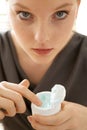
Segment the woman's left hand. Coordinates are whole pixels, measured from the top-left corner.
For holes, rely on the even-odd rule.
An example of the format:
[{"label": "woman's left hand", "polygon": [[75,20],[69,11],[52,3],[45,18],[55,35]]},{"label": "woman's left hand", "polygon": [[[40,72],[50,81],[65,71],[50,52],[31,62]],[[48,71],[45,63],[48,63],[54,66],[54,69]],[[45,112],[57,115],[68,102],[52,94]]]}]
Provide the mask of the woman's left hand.
[{"label": "woman's left hand", "polygon": [[35,130],[87,130],[87,107],[74,103],[64,101],[62,104],[62,107],[60,112],[54,115],[50,116],[49,116],[33,115],[28,117],[28,119],[32,126]]}]

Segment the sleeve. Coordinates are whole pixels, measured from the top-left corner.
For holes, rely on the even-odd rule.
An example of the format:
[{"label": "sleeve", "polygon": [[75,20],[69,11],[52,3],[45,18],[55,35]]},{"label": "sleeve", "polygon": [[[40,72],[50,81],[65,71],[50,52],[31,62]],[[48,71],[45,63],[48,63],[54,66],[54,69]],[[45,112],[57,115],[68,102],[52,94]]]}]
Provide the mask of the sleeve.
[{"label": "sleeve", "polygon": [[0,61],[1,59],[1,34],[0,36]]},{"label": "sleeve", "polygon": [[2,56],[1,55],[4,55],[2,54],[3,50],[2,52],[3,46],[3,41],[1,33],[0,33],[0,82],[4,80],[5,78],[3,66],[2,60]]}]

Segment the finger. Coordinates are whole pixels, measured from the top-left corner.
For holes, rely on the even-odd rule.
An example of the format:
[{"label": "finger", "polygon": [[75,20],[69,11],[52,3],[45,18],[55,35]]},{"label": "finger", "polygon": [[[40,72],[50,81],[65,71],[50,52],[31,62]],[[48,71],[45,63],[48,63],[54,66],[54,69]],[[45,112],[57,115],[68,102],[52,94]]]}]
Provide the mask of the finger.
[{"label": "finger", "polygon": [[4,112],[0,109],[0,120],[2,120],[5,116]]},{"label": "finger", "polygon": [[42,124],[51,125],[59,125],[65,122],[69,119],[71,118],[71,110],[69,109],[65,109],[65,105],[64,108],[58,113],[54,115],[50,116],[45,116],[37,115],[33,115],[33,118],[38,122]]},{"label": "finger", "polygon": [[42,102],[40,100],[33,92],[26,88],[22,86],[20,87],[22,88],[17,91],[20,92],[22,95],[23,96],[27,99],[32,102],[38,106],[42,105]]},{"label": "finger", "polygon": [[[5,82],[3,82],[0,84],[7,88],[15,91],[21,94],[21,95],[29,100],[35,104],[39,106],[42,104],[39,98],[32,92],[27,88],[27,85],[26,87],[22,85],[20,84],[22,83],[18,84],[11,83]],[[23,84],[26,84],[24,82],[26,81],[24,81]]]},{"label": "finger", "polygon": [[57,126],[57,129],[60,130],[77,130],[77,127],[74,126],[76,126],[76,122],[74,125],[74,121],[73,123],[72,119],[68,119],[70,120],[67,120],[63,123],[62,124]]},{"label": "finger", "polygon": [[[31,123],[32,127],[36,130],[57,130],[57,126],[47,125],[40,124],[40,123],[36,121],[31,117],[31,116],[27,118],[30,123]],[[59,130],[59,129],[58,128],[58,130]],[[63,130],[63,129],[62,128],[62,130]]]},{"label": "finger", "polygon": [[[33,102],[34,104],[34,102],[32,101],[32,95],[34,99],[33,100],[35,100],[35,103],[36,105],[40,105],[43,104],[41,102],[35,94],[30,91],[31,97],[30,95],[29,101],[30,99],[32,103]],[[19,85],[22,85],[26,87],[27,85],[27,89],[28,88],[30,84],[28,80],[26,79],[24,79]],[[27,100],[29,96],[26,96]],[[37,99],[37,102],[38,104],[36,104],[36,101]],[[21,87],[22,87],[23,86],[21,86]],[[27,95],[27,94],[26,93],[26,95]]]},{"label": "finger", "polygon": [[2,112],[6,115],[4,116],[10,116],[11,117],[15,115],[16,113],[15,105],[11,100],[1,97],[0,98],[0,108],[4,111]]},{"label": "finger", "polygon": [[18,113],[24,113],[26,110],[26,106],[22,96],[19,92],[18,94],[17,92],[7,88],[4,88],[2,85],[0,88],[0,96],[2,96],[4,98],[9,99],[14,102],[17,114]]},{"label": "finger", "polygon": [[33,116],[30,116],[26,118],[28,119],[28,120],[31,124],[34,129],[39,130],[73,130],[77,127],[75,127],[76,125],[75,124],[77,123],[73,123],[71,119],[67,120],[67,121],[60,125],[50,125],[42,124],[38,122],[35,120],[33,120],[35,119],[31,117]]},{"label": "finger", "polygon": [[24,86],[28,88],[30,84],[28,80],[26,79],[24,79],[24,80],[19,83],[19,84]]}]

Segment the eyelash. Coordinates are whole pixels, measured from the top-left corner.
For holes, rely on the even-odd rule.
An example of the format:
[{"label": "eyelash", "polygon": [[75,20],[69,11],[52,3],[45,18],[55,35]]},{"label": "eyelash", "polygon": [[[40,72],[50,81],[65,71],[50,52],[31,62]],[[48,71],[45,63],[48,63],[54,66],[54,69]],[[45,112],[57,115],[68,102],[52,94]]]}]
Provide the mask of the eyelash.
[{"label": "eyelash", "polygon": [[[62,11],[58,11],[53,14],[53,19],[58,20],[62,20],[66,18],[69,14],[69,11],[67,10],[60,10]],[[16,11],[17,14],[21,20],[26,20],[24,21],[31,20],[33,19],[33,15],[30,13],[26,11]],[[28,17],[25,17],[25,15],[23,19],[23,14],[23,12],[26,16],[26,13]],[[59,15],[61,16],[58,16]],[[63,17],[62,18],[62,16],[63,16]]]},{"label": "eyelash", "polygon": [[[16,11],[17,14],[21,20],[26,20],[24,21],[32,19],[33,15],[30,13],[26,11]],[[26,17],[22,15],[25,14],[26,16]]]},{"label": "eyelash", "polygon": [[[57,11],[53,16],[53,18],[58,20],[62,20],[65,19],[69,15],[69,11],[68,10]],[[59,17],[58,14],[60,15]],[[62,16],[64,16],[62,17]],[[60,16],[61,16],[61,17]]]}]

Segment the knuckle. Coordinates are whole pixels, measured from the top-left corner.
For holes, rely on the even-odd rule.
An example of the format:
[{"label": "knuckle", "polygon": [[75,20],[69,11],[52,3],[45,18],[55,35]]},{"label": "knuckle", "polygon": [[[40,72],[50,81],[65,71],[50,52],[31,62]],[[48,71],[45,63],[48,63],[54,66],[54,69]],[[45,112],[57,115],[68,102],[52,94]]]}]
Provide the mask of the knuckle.
[{"label": "knuckle", "polygon": [[17,111],[19,113],[24,113],[26,110],[26,106],[24,101],[22,95],[18,93],[16,97],[14,98],[16,98],[15,101],[16,99],[15,103],[16,101]]},{"label": "knuckle", "polygon": [[25,93],[28,89],[28,88],[22,85],[19,85],[20,92],[23,94],[25,94]]},{"label": "knuckle", "polygon": [[26,110],[26,106],[24,105],[19,111],[19,113],[24,113]]},{"label": "knuckle", "polygon": [[25,103],[21,94],[17,93],[15,97],[15,101],[17,109],[17,112],[20,113],[24,113],[26,111],[26,107]]},{"label": "knuckle", "polygon": [[62,121],[62,119],[56,119],[55,121],[55,125],[60,125]]},{"label": "knuckle", "polygon": [[26,110],[27,109],[21,109],[20,113],[24,113]]},{"label": "knuckle", "polygon": [[69,128],[71,129],[75,129],[76,128],[72,123]]},{"label": "knuckle", "polygon": [[38,126],[34,123],[32,123],[32,127],[37,130],[38,129],[39,130]]},{"label": "knuckle", "polygon": [[0,90],[3,90],[3,86],[4,86],[1,81],[0,86]]},{"label": "knuckle", "polygon": [[5,116],[3,115],[4,116],[0,116],[0,120],[4,119]]},{"label": "knuckle", "polygon": [[4,119],[5,116],[3,112],[0,112],[0,120]]},{"label": "knuckle", "polygon": [[70,129],[77,129],[78,127],[78,121],[75,119],[73,119],[72,123],[70,125]]},{"label": "knuckle", "polygon": [[7,109],[6,107],[8,115],[10,117],[12,117],[16,115],[16,109],[13,101],[9,101],[7,107],[6,105]]},{"label": "knuckle", "polygon": [[16,114],[16,112],[14,111],[12,111],[9,116],[12,117],[14,117]]},{"label": "knuckle", "polygon": [[26,87],[22,85],[21,84],[20,88],[22,92],[25,92]]},{"label": "knuckle", "polygon": [[79,128],[78,127],[78,120],[74,120],[73,123],[74,130],[75,129]]},{"label": "knuckle", "polygon": [[1,83],[2,85],[6,85],[8,83],[6,81],[2,81]]},{"label": "knuckle", "polygon": [[13,106],[14,106],[14,105],[13,101],[9,100],[8,105],[9,108]]},{"label": "knuckle", "polygon": [[14,110],[14,106],[15,108],[14,103],[14,102],[10,100],[9,99],[8,104],[6,102],[5,107],[8,111],[10,111]]},{"label": "knuckle", "polygon": [[17,93],[16,92],[16,96],[14,98],[18,103],[23,99],[21,94]]}]

